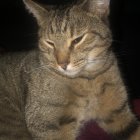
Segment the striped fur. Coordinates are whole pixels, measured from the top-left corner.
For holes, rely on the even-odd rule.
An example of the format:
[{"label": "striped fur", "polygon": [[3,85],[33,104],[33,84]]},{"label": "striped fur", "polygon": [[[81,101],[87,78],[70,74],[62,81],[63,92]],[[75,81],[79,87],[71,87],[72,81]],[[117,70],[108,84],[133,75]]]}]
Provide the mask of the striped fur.
[{"label": "striped fur", "polygon": [[0,56],[0,140],[75,140],[78,135],[81,128],[85,122],[91,119],[95,120],[107,133],[111,135],[114,140],[139,140],[140,136],[140,127],[137,119],[130,109],[127,95],[127,91],[118,68],[117,61],[110,47],[112,40],[107,18],[109,11],[109,0],[81,0],[77,3],[61,7],[49,8],[48,5],[44,7],[31,0],[24,0],[25,5],[37,20],[39,27],[39,48],[28,52],[24,52],[11,54],[7,54]]}]

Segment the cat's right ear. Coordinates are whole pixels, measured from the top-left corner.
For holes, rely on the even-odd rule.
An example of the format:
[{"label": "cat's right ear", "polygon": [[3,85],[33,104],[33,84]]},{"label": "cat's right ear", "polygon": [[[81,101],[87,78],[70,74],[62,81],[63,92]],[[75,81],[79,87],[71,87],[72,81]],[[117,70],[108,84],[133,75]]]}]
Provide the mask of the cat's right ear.
[{"label": "cat's right ear", "polygon": [[81,8],[86,11],[90,13],[99,15],[101,17],[107,17],[109,13],[109,10],[110,0],[77,0],[80,7]]},{"label": "cat's right ear", "polygon": [[47,17],[47,13],[48,13],[46,9],[44,8],[42,7],[44,6],[40,6],[42,5],[35,2],[32,0],[23,0],[24,3],[26,7],[29,11],[30,12],[32,13],[37,20],[38,24],[41,25],[46,17]]}]

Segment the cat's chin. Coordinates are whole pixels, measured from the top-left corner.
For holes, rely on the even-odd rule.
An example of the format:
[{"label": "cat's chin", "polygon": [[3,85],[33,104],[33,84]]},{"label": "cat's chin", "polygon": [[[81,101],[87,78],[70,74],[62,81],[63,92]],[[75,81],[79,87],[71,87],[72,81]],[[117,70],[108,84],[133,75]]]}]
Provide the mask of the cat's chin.
[{"label": "cat's chin", "polygon": [[69,65],[68,69],[65,70],[63,69],[59,66],[58,67],[57,72],[63,76],[70,78],[76,78],[80,77],[89,79],[93,79],[94,77],[94,73],[93,64],[92,67],[90,63],[90,67],[88,64],[88,66],[84,66],[78,69],[75,69],[70,66]]},{"label": "cat's chin", "polygon": [[74,78],[79,77],[80,73],[81,70],[63,70],[63,69],[59,67],[58,70],[60,74],[69,78]]}]

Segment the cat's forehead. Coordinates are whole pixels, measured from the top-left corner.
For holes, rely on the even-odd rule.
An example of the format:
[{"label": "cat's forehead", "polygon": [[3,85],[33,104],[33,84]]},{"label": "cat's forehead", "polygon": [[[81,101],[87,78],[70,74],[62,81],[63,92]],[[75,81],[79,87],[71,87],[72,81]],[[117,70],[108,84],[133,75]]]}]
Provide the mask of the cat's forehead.
[{"label": "cat's forehead", "polygon": [[77,35],[83,33],[81,32],[86,32],[86,30],[92,26],[94,21],[97,22],[98,20],[99,19],[95,17],[97,16],[92,17],[90,16],[85,12],[81,10],[74,8],[68,8],[66,9],[58,9],[51,11],[50,16],[48,18],[50,19],[46,19],[47,21],[47,32],[56,36],[62,35],[64,32],[64,35],[71,36]]}]

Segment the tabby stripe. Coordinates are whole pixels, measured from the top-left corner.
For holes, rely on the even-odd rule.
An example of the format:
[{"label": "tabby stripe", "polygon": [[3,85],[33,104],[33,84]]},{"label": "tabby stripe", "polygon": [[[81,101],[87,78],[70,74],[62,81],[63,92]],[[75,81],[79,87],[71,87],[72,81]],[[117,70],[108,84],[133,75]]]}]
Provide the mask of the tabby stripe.
[{"label": "tabby stripe", "polygon": [[73,92],[71,93],[78,97],[83,98],[81,97],[86,97],[88,95],[84,94],[86,95],[81,95],[75,92]]},{"label": "tabby stripe", "polygon": [[48,29],[50,29],[50,33],[53,34],[54,34],[53,26],[54,25],[50,24],[50,28]]},{"label": "tabby stripe", "polygon": [[137,129],[139,126],[137,121],[136,120],[132,120],[125,129],[117,133],[113,134],[112,133],[113,140],[127,140],[132,134],[133,136],[133,134]]},{"label": "tabby stripe", "polygon": [[109,87],[113,87],[115,85],[112,83],[107,83],[107,82],[103,84],[102,88],[100,93],[102,94],[106,93],[106,89]]},{"label": "tabby stripe", "polygon": [[[128,103],[128,101],[124,101],[124,103],[119,107],[121,108],[116,109],[112,111],[111,110],[110,117],[107,118],[113,118],[114,114],[119,114],[123,112]],[[104,120],[101,120],[105,122],[103,123],[110,124],[108,123],[113,123],[115,121],[112,119],[108,119]]]},{"label": "tabby stripe", "polygon": [[59,123],[62,127],[62,125],[66,125],[72,123],[72,122],[76,122],[76,118],[69,116],[62,116],[59,121]]},{"label": "tabby stripe", "polygon": [[[107,55],[110,54],[112,52],[112,48],[110,47],[108,49],[105,49],[96,56],[96,57],[99,57],[104,54],[104,55]],[[99,46],[97,45],[95,46],[95,48],[98,48]],[[99,47],[106,46],[104,44],[101,46]],[[105,54],[104,53],[105,53]]]},{"label": "tabby stripe", "polygon": [[[48,28],[51,34],[54,34],[54,27],[53,29],[54,23],[54,19],[53,19],[49,22],[50,28]],[[52,17],[55,17],[55,14],[53,13]],[[49,34],[48,33],[48,35],[49,35]]]},{"label": "tabby stripe", "polygon": [[59,130],[59,127],[57,125],[53,124],[48,124],[46,127],[47,130]]},{"label": "tabby stripe", "polygon": [[68,23],[67,25],[66,21],[63,26],[64,26],[62,30],[64,34],[67,30]]},{"label": "tabby stripe", "polygon": [[63,29],[63,32],[66,32],[67,30],[69,18],[69,13],[70,9],[67,9],[65,12],[65,25]]},{"label": "tabby stripe", "polygon": [[72,38],[74,35],[74,26],[73,28],[74,25],[70,27],[70,34]]},{"label": "tabby stripe", "polygon": [[78,97],[82,98],[88,96],[85,94],[83,95],[79,94],[71,89],[72,88],[67,89],[72,92],[70,93]]},{"label": "tabby stripe", "polygon": [[122,113],[127,105],[128,101],[125,101],[120,108],[116,109],[111,112],[109,117],[106,119],[97,119],[97,121],[101,122],[101,121],[107,124],[113,123],[114,122],[113,118],[114,114],[118,114]]},{"label": "tabby stripe", "polygon": [[1,131],[0,129],[0,140],[32,140],[30,134],[29,133],[25,131],[21,131],[21,132],[18,130],[14,132],[13,133],[10,129],[10,131],[4,131],[6,130]]},{"label": "tabby stripe", "polygon": [[99,34],[98,32],[94,30],[95,31],[90,32],[98,36],[103,40],[106,40],[104,39],[108,38],[108,36],[106,37],[102,36],[100,32]]},{"label": "tabby stripe", "polygon": [[[0,123],[1,125],[4,124],[17,126],[21,125],[22,122],[23,121],[18,118],[16,117],[20,117],[18,115],[14,114],[10,114],[7,112],[0,111],[2,112],[0,113],[4,115],[0,116]],[[4,109],[6,110],[8,108]],[[11,112],[10,110],[9,112]],[[8,111],[9,110],[7,110],[7,111]],[[14,113],[14,112],[13,111],[13,113]]]},{"label": "tabby stripe", "polygon": [[47,105],[55,107],[65,107],[66,105],[65,104],[57,103],[47,103]]},{"label": "tabby stripe", "polygon": [[124,102],[121,106],[121,107],[117,109],[112,111],[112,114],[119,114],[123,112],[127,106],[128,105],[128,101],[124,101]]},{"label": "tabby stripe", "polygon": [[15,119],[14,120],[9,118],[3,118],[1,119],[0,117],[0,125],[5,124],[3,125],[7,125],[10,126],[8,125],[13,126],[20,126],[21,124],[21,122]]}]

